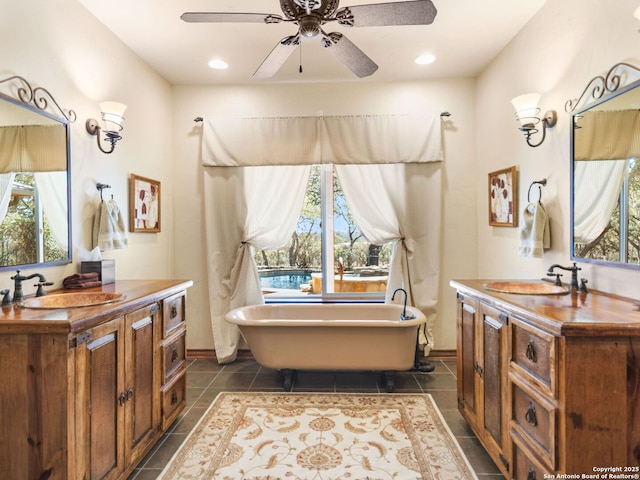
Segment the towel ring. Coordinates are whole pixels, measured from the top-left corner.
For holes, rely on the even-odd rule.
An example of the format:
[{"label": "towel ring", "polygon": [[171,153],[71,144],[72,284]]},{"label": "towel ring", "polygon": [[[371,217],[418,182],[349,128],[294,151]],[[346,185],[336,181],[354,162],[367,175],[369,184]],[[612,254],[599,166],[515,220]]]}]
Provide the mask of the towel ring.
[{"label": "towel ring", "polygon": [[534,185],[538,184],[539,194],[538,202],[542,201],[541,200],[541,186],[539,185],[546,186],[547,182],[546,178],[539,181],[536,181],[532,182],[529,188],[527,198],[527,200],[528,204],[531,200],[530,199],[531,189]]}]

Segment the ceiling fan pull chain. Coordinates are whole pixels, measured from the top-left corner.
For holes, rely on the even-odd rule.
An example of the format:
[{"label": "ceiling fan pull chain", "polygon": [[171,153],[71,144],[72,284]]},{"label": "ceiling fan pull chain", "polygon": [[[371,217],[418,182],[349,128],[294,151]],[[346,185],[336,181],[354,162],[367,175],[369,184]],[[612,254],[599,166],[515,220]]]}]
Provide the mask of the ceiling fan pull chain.
[{"label": "ceiling fan pull chain", "polygon": [[302,60],[302,42],[300,42],[299,49],[300,60],[299,61],[299,73],[301,74],[303,73]]}]

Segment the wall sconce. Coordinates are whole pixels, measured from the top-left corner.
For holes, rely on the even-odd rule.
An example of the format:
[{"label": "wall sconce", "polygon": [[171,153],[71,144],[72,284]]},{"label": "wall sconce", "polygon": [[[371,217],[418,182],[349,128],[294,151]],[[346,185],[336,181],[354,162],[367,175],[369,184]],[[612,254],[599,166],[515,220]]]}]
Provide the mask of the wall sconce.
[{"label": "wall sconce", "polygon": [[[114,151],[116,142],[122,138],[119,133],[123,128],[122,123],[124,119],[123,116],[127,106],[121,103],[109,101],[106,101],[99,104],[105,128],[101,128],[97,120],[89,118],[86,122],[86,128],[89,134],[97,137],[98,148],[105,154],[109,154]],[[104,140],[110,143],[110,150],[105,150],[102,146],[100,135],[101,130],[105,135]]]},{"label": "wall sconce", "polygon": [[[516,112],[516,117],[520,122],[522,126],[518,128],[525,133],[527,144],[532,147],[536,147],[542,144],[546,135],[546,129],[554,127],[557,121],[557,112],[553,110],[546,111],[542,120],[538,116],[540,109],[538,105],[541,95],[534,93],[519,96],[512,99],[511,102]],[[542,137],[538,143],[534,144],[531,143],[531,136],[539,131],[535,126],[542,121]]]}]

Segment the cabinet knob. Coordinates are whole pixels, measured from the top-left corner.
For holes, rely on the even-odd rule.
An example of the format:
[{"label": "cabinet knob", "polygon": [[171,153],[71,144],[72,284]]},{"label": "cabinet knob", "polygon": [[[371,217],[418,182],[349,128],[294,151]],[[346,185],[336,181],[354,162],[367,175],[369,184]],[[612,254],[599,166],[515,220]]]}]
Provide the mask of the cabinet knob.
[{"label": "cabinet knob", "polygon": [[535,406],[530,402],[526,412],[525,415],[525,419],[529,424],[533,426],[537,426],[537,419]]},{"label": "cabinet knob", "polygon": [[536,480],[536,473],[534,469],[532,468],[529,469],[527,476],[527,480]]},{"label": "cabinet knob", "polygon": [[131,387],[129,387],[126,391],[126,400],[131,400],[133,397],[133,391]]},{"label": "cabinet knob", "polygon": [[176,390],[173,390],[172,392],[171,399],[171,403],[172,405],[176,405],[178,402],[178,396]]},{"label": "cabinet knob", "polygon": [[536,363],[537,361],[537,356],[535,348],[535,343],[534,345],[533,341],[529,340],[526,350],[526,358],[530,360],[531,362]]},{"label": "cabinet knob", "polygon": [[179,357],[177,349],[177,346],[173,345],[172,347],[171,362],[173,363],[178,360]]},{"label": "cabinet knob", "polygon": [[170,313],[171,319],[173,319],[177,317],[178,313],[177,307],[174,304],[173,306],[172,304]]},{"label": "cabinet knob", "polygon": [[118,396],[119,404],[121,407],[125,405],[127,398],[125,392],[123,392]]}]

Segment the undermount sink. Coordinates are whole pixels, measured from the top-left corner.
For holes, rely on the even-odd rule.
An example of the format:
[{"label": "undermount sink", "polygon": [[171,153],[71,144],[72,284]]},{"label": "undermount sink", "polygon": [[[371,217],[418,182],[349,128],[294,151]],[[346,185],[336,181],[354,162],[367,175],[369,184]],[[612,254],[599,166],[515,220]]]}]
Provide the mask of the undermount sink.
[{"label": "undermount sink", "polygon": [[530,295],[562,295],[570,292],[570,288],[565,286],[548,283],[531,282],[523,281],[498,281],[485,284],[483,287],[488,290],[503,293]]},{"label": "undermount sink", "polygon": [[122,293],[110,292],[75,292],[71,293],[66,293],[46,295],[41,297],[34,297],[26,299],[21,303],[22,308],[41,309],[63,309],[84,307],[102,305],[122,300],[126,297]]}]

